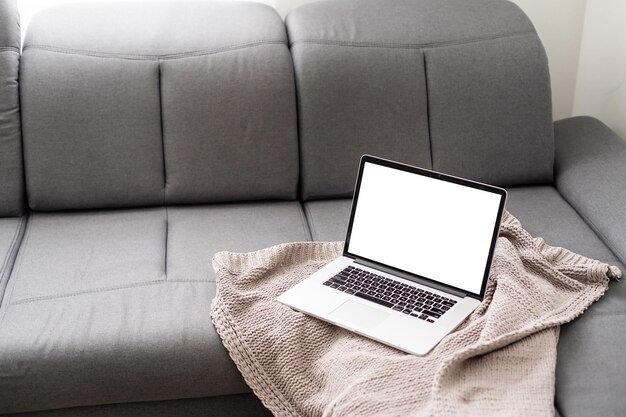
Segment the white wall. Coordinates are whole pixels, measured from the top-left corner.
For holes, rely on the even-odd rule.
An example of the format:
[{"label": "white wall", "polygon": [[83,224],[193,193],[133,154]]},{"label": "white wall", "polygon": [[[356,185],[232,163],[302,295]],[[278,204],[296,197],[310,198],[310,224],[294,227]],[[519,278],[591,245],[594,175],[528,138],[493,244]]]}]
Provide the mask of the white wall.
[{"label": "white wall", "polygon": [[626,139],[626,0],[588,0],[581,47],[577,81],[573,106],[573,114],[578,115],[588,114],[597,117],[616,131],[622,137]]}]

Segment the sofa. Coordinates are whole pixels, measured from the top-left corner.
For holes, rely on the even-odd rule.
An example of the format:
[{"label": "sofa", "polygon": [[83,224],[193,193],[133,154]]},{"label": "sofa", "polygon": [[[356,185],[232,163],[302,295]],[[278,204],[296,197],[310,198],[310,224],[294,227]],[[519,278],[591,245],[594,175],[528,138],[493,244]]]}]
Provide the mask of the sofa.
[{"label": "sofa", "polygon": [[[216,289],[210,259],[218,250],[250,251],[285,242],[343,240],[360,156],[367,153],[505,187],[508,193],[507,207],[535,237],[626,269],[626,143],[600,121],[587,116],[552,121],[550,81],[546,53],[530,21],[515,4],[502,0],[338,0],[306,4],[292,11],[284,21],[267,5],[243,2],[187,2],[70,4],[42,11],[31,21],[22,45],[16,0],[4,0],[0,10],[0,414],[28,416],[269,416],[269,412],[253,395],[229,357],[211,323],[210,305]],[[625,415],[626,289],[617,281],[584,315],[561,329],[556,370],[555,414],[565,417]]]}]

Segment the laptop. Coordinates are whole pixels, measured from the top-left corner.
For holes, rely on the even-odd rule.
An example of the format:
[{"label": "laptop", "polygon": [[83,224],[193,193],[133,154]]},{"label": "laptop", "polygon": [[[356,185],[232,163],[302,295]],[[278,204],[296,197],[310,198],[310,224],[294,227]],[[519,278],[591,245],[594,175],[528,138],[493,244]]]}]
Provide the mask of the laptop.
[{"label": "laptop", "polygon": [[423,356],[469,316],[482,303],[506,198],[504,189],[371,156],[365,154],[361,159],[345,242],[343,255],[328,264],[278,297],[278,301],[294,309],[409,353]]}]

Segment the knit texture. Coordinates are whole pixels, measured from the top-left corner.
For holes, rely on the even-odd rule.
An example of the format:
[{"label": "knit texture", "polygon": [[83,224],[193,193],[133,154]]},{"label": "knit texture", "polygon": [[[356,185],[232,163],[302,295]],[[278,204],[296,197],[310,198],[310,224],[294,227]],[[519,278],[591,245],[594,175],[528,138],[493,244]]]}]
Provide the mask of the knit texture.
[{"label": "knit texture", "polygon": [[250,387],[268,409],[278,416],[548,416],[554,413],[556,349],[560,324],[573,320],[603,295],[611,278],[619,278],[622,274],[617,268],[547,244],[540,238],[533,238],[512,215],[505,213],[501,227],[484,301],[463,324],[439,343],[428,355],[421,357],[410,355],[295,311],[277,302],[276,297],[342,253],[342,243],[292,243],[244,254],[221,252],[214,256],[213,263],[217,278],[217,292],[211,311],[213,322],[225,346]]}]

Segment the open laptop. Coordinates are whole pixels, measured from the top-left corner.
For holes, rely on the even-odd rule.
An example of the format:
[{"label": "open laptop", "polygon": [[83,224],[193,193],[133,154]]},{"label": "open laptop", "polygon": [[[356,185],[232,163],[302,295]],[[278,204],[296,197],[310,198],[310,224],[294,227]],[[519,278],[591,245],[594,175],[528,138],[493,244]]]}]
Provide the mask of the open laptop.
[{"label": "open laptop", "polygon": [[300,311],[412,354],[424,355],[471,314],[483,299],[506,197],[506,190],[499,188],[370,156],[364,155],[361,160],[352,206],[343,255],[322,268],[278,297],[278,301]]}]

